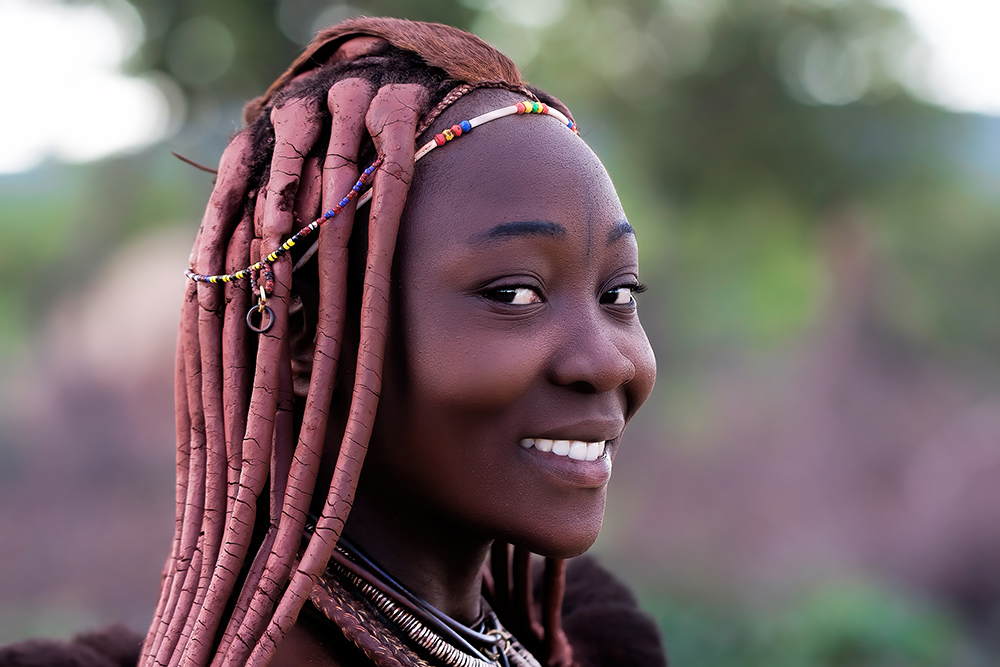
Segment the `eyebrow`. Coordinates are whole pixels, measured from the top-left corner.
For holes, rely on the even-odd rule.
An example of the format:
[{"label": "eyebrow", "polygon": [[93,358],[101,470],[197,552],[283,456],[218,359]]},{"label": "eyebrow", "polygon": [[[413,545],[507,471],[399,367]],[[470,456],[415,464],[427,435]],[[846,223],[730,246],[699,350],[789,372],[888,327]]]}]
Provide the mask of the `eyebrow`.
[{"label": "eyebrow", "polygon": [[635,235],[634,229],[627,220],[622,220],[616,227],[609,232],[607,241],[607,245],[610,245],[624,236],[629,235]]},{"label": "eyebrow", "polygon": [[475,244],[481,244],[503,239],[518,237],[524,237],[541,236],[553,238],[560,238],[566,235],[566,229],[562,226],[553,222],[531,221],[517,221],[500,224],[483,233],[472,237],[471,242]]}]

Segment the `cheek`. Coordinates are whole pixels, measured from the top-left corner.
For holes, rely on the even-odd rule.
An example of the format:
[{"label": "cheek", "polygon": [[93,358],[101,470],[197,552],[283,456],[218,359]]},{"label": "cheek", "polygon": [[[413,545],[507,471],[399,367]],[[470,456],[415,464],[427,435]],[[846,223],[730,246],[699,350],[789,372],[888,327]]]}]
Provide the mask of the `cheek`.
[{"label": "cheek", "polygon": [[444,403],[469,409],[486,411],[501,408],[517,400],[545,373],[545,351],[510,333],[485,335],[478,335],[474,332],[455,332],[435,327],[435,331],[426,333],[422,339],[437,341],[432,345],[422,345],[410,350],[408,368],[410,385],[417,399]]}]

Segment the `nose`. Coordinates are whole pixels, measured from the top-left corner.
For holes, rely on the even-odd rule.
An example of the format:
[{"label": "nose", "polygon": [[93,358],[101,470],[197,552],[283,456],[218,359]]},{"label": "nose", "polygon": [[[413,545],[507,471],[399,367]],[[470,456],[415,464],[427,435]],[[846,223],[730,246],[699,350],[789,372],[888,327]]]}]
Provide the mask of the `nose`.
[{"label": "nose", "polygon": [[[631,346],[629,340],[633,334],[628,327],[616,326],[612,323],[601,322],[599,318],[586,318],[576,317],[574,323],[560,326],[556,335],[558,345],[551,359],[550,375],[553,383],[585,393],[596,393],[612,391],[636,378],[637,369],[635,361],[628,352]],[[645,336],[639,328],[639,334],[645,341]]]}]

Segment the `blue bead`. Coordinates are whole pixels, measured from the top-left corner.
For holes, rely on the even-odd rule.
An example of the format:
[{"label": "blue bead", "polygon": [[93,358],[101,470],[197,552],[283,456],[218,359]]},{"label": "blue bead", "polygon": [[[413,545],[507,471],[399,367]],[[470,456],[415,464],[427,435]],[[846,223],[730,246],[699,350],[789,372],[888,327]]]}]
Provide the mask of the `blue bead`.
[{"label": "blue bead", "polygon": [[463,132],[467,132],[471,131],[472,127],[469,121],[468,120],[464,120],[459,123],[459,126],[462,128]]}]

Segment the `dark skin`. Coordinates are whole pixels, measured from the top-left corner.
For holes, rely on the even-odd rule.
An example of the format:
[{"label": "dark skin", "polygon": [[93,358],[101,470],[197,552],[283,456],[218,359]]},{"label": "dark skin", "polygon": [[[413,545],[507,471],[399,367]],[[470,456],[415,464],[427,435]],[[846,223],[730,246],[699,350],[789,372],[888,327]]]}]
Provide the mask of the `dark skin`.
[{"label": "dark skin", "polygon": [[[608,479],[624,426],[652,391],[656,363],[637,316],[633,293],[638,283],[637,244],[606,171],[586,144],[552,117],[530,116],[495,120],[427,156],[418,164],[401,227],[397,256],[398,291],[376,426],[345,535],[418,595],[461,622],[472,623],[480,616],[481,569],[494,538],[552,557],[572,557],[588,549],[596,538],[603,519]],[[322,634],[330,629],[303,616],[280,647],[274,664],[353,664],[339,643]],[[507,91],[480,90],[463,97],[435,123],[435,130],[523,99]],[[590,462],[525,445],[536,440],[600,443],[601,455]]]}]

